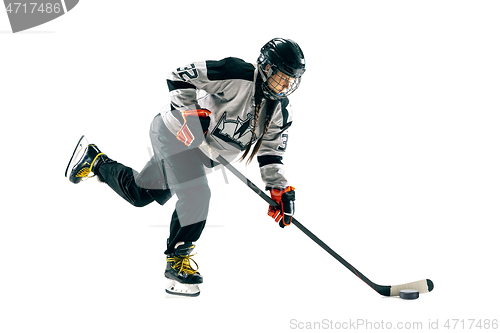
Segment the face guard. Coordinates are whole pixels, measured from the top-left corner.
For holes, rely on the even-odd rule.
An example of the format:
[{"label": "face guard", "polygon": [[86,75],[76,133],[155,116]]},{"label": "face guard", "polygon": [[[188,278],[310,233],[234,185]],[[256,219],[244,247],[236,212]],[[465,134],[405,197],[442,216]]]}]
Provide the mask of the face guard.
[{"label": "face guard", "polygon": [[266,98],[274,100],[285,98],[297,89],[301,81],[301,77],[295,78],[289,76],[280,71],[275,67],[268,67],[267,74],[259,65],[259,71],[261,76],[263,80],[262,89]]},{"label": "face guard", "polygon": [[305,61],[304,56],[298,44],[290,40],[279,38],[275,38],[269,42],[261,49],[261,53],[258,59],[258,69],[263,81],[262,88],[264,94],[267,99],[278,100],[286,97],[296,90],[300,84],[302,75],[305,71]]}]

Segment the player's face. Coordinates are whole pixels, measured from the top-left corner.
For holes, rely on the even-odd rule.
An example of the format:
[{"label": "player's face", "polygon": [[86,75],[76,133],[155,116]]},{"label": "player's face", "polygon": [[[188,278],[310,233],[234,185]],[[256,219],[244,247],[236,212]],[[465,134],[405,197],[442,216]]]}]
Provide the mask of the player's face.
[{"label": "player's face", "polygon": [[277,73],[272,75],[268,80],[268,84],[271,89],[276,93],[279,94],[290,87],[294,80],[295,79],[291,77],[278,71]]}]

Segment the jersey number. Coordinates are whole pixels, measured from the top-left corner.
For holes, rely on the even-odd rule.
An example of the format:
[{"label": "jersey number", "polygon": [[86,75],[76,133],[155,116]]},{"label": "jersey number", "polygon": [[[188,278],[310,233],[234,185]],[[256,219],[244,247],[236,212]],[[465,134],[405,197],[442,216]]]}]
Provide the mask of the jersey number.
[{"label": "jersey number", "polygon": [[282,139],[283,145],[278,146],[278,150],[283,151],[285,151],[287,146],[288,138],[288,134],[282,134]]},{"label": "jersey number", "polygon": [[[180,68],[177,69],[177,73],[182,80],[186,81],[188,80],[197,78],[199,75],[197,69],[196,69],[194,64],[191,64],[190,67]],[[187,77],[187,79],[185,78],[184,77],[185,74]]]}]

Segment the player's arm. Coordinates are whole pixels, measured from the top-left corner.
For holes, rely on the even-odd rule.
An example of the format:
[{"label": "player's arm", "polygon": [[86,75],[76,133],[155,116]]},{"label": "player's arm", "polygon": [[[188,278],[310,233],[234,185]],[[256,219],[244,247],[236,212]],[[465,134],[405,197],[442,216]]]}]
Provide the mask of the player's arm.
[{"label": "player's arm", "polygon": [[200,108],[197,102],[197,91],[204,88],[208,83],[206,77],[206,69],[205,62],[196,62],[186,66],[180,67],[170,73],[167,78],[167,84],[169,89],[171,105],[172,110],[177,109],[177,110],[198,109]]},{"label": "player's arm", "polygon": [[285,170],[283,162],[283,158],[288,144],[288,129],[292,123],[292,115],[291,108],[288,104],[288,100],[285,99],[280,102],[279,108],[274,115],[269,128],[264,136],[262,144],[257,157],[259,164],[262,179],[266,186],[266,190],[270,190],[272,199],[278,203],[278,207],[269,207],[268,214],[274,219],[283,227],[291,223],[293,214],[295,209],[295,189],[290,185],[285,177]]},{"label": "player's arm", "polygon": [[248,64],[241,65],[243,61],[233,58],[227,58],[220,61],[205,61],[195,62],[178,68],[170,73],[167,78],[167,82],[170,93],[172,108],[180,109],[187,108],[194,108],[199,109],[196,99],[200,97],[200,90],[210,94],[216,94],[224,91],[232,81],[225,79],[236,75],[238,77],[244,75],[253,75],[253,67]]}]

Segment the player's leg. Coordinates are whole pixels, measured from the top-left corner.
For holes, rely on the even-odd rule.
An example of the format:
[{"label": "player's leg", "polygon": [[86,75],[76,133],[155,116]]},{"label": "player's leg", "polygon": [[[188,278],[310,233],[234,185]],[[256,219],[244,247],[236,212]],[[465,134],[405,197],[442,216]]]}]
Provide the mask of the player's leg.
[{"label": "player's leg", "polygon": [[146,164],[140,173],[135,177],[135,181],[137,185],[141,188],[146,189],[153,199],[163,206],[174,194],[167,186],[166,177],[164,170],[163,172],[164,167],[161,163],[161,161],[158,161],[154,155],[149,162]]},{"label": "player's leg", "polygon": [[114,191],[131,204],[137,207],[142,207],[150,203],[154,200],[163,205],[172,195],[171,191],[167,188],[161,188],[166,185],[164,179],[160,174],[158,165],[153,157],[145,166],[140,174],[131,168],[119,163],[105,163],[99,166],[96,172],[99,179],[109,185]]},{"label": "player's leg", "polygon": [[167,242],[167,250],[165,251],[167,263],[164,275],[167,279],[166,293],[185,296],[198,296],[200,292],[198,285],[203,282],[203,278],[201,274],[198,270],[198,265],[192,258],[193,254],[191,254],[195,246],[194,242],[199,239],[205,226],[210,196],[210,191],[208,185],[192,187],[187,189],[179,189],[176,193],[179,199],[176,204],[176,208],[172,216],[170,228],[170,235]]},{"label": "player's leg", "polygon": [[193,286],[202,283],[203,279],[199,271],[191,266],[191,252],[194,247],[194,242],[198,240],[202,233],[206,222],[210,198],[210,192],[203,162],[199,152],[195,149],[189,149],[172,134],[165,126],[161,116],[157,116],[151,126],[151,140],[156,157],[161,159],[168,185],[177,195],[176,208],[172,216],[169,236],[165,253],[167,257],[167,267],[164,273],[170,284],[165,291],[175,294],[187,294],[191,296],[199,295],[199,290]]},{"label": "player's leg", "polygon": [[[171,226],[170,245],[175,247],[175,243],[181,241],[193,241],[193,235],[198,238],[203,228],[208,213],[208,209],[210,198],[210,191],[202,158],[198,150],[188,148],[181,142],[166,128],[160,115],[159,115],[152,121],[150,135],[155,156],[158,161],[166,180],[166,186],[176,193],[178,199],[176,203],[176,208],[172,219]],[[195,232],[187,231],[193,228],[193,224],[198,224],[199,231]]]},{"label": "player's leg", "polygon": [[161,176],[159,167],[155,162],[154,158],[148,162],[142,171],[138,173],[133,169],[111,159],[105,154],[100,151],[95,144],[89,144],[83,135],[75,149],[66,170],[65,176],[73,183],[77,184],[83,180],[96,176],[102,182],[106,183],[118,194],[127,201],[133,205],[139,207],[145,206],[155,200],[163,205],[172,195],[169,189],[165,187],[164,177]]},{"label": "player's leg", "polygon": [[106,163],[102,165],[95,171],[99,179],[100,180],[105,183],[124,199],[131,204],[137,207],[142,207],[152,202],[153,199],[149,193],[143,188],[139,187],[135,181],[135,179],[137,172],[131,168],[116,162],[114,163]]},{"label": "player's leg", "polygon": [[176,203],[176,208],[172,216],[170,227],[170,234],[167,243],[167,249],[164,254],[171,253],[174,249],[175,245],[180,242],[196,242],[200,237],[205,226],[208,213],[211,194],[208,184],[177,190],[176,192],[178,199]]}]

